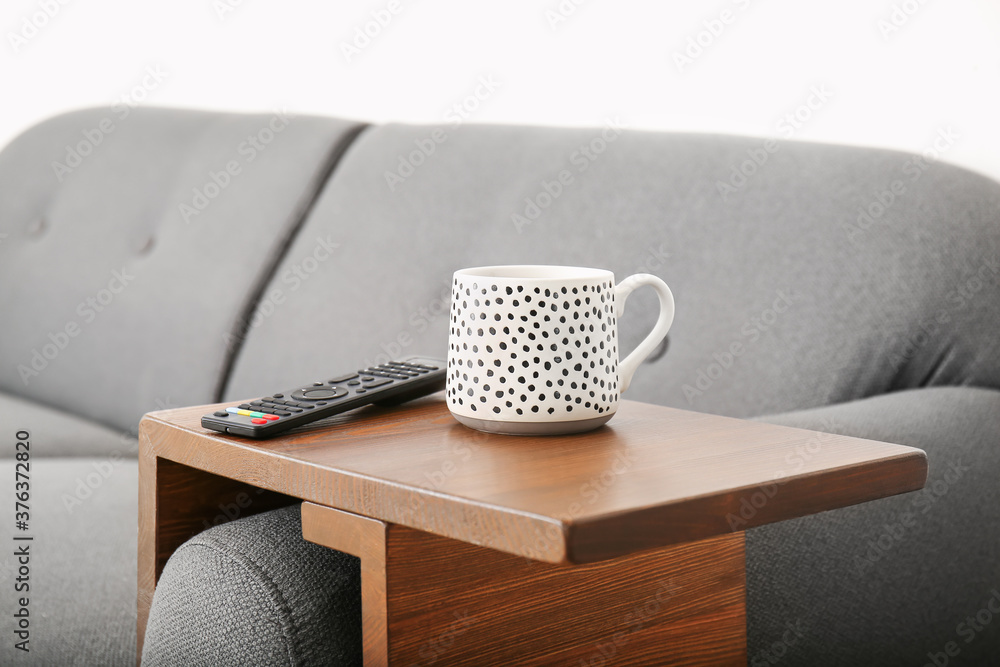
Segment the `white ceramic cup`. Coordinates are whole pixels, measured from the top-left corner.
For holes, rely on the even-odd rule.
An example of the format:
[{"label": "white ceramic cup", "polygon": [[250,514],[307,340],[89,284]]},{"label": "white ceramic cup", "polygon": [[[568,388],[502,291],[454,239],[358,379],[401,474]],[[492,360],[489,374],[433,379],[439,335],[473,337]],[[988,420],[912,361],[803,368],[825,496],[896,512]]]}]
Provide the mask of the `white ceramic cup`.
[{"label": "white ceramic cup", "polygon": [[[482,431],[511,434],[567,434],[598,428],[616,413],[621,394],[627,389],[636,369],[666,336],[674,317],[673,293],[659,277],[637,273],[616,285],[612,271],[578,267],[521,265],[467,268],[454,273],[452,293],[446,395],[449,410],[459,422]],[[617,321],[629,293],[644,284],[653,287],[659,297],[660,313],[652,330],[628,357],[619,363]]]}]

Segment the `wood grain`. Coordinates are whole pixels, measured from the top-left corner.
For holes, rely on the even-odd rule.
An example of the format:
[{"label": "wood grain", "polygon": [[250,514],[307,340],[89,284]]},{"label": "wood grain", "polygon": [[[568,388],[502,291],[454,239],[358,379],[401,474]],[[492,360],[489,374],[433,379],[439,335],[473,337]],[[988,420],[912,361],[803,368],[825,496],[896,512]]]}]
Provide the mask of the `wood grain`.
[{"label": "wood grain", "polygon": [[388,651],[386,585],[386,539],[387,523],[310,503],[303,503],[301,511],[303,536],[307,540],[358,557],[360,561],[362,592],[362,612],[363,656],[365,665],[388,665]]},{"label": "wood grain", "polygon": [[146,625],[156,583],[170,555],[189,538],[214,525],[295,503],[296,499],[287,495],[266,491],[236,480],[229,479],[158,457],[146,434],[141,429],[139,459],[139,504],[137,630],[137,663],[141,654]]},{"label": "wood grain", "polygon": [[922,488],[927,469],[925,453],[914,448],[624,401],[610,424],[590,433],[569,436],[525,437],[484,434],[455,423],[439,394],[394,408],[363,408],[266,442],[245,439],[201,429],[200,417],[213,409],[213,405],[151,413],[142,422],[161,457],[315,503],[546,562],[586,563],[665,545],[683,543]]},{"label": "wood grain", "polygon": [[547,564],[304,502],[302,512],[305,539],[359,556],[362,561],[365,665],[414,664],[482,665],[487,664],[746,665],[744,541],[742,532],[582,566]]}]

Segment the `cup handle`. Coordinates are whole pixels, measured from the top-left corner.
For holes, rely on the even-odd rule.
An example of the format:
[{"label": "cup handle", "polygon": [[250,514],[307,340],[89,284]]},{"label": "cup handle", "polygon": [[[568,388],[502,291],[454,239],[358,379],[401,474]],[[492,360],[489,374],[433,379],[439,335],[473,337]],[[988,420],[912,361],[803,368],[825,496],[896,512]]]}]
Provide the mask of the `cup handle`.
[{"label": "cup handle", "polygon": [[623,311],[626,299],[636,288],[647,285],[654,288],[659,298],[660,310],[658,319],[650,333],[643,340],[626,358],[619,363],[619,390],[622,394],[628,389],[633,375],[640,365],[654,350],[667,334],[673,321],[675,309],[673,295],[665,282],[658,277],[650,274],[636,274],[623,279],[614,289],[617,321]]}]

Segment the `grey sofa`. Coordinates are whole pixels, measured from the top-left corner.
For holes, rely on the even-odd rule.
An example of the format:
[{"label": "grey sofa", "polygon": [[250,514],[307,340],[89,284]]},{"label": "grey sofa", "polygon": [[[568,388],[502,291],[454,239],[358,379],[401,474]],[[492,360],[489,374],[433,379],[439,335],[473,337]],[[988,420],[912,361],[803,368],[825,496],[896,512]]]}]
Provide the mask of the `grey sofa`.
[{"label": "grey sofa", "polygon": [[[931,472],[926,490],[747,532],[749,664],[988,664],[1000,651],[1000,559],[1000,184],[967,171],[890,151],[731,137],[628,131],[616,124],[590,129],[471,126],[374,126],[323,118],[138,109],[125,118],[95,108],[59,116],[30,129],[0,152],[0,421],[3,427],[3,498],[14,494],[15,434],[30,431],[30,530],[18,532],[10,515],[2,520],[2,540],[31,533],[29,655],[14,648],[16,562],[0,560],[0,663],[131,665],[135,658],[137,422],[147,410],[256,396],[328,372],[409,353],[445,354],[448,279],[455,268],[498,263],[557,263],[656,273],[674,290],[678,315],[667,342],[637,375],[626,398],[908,444],[927,450]],[[144,664],[344,664],[358,661],[357,570],[352,559],[300,540],[294,506],[211,528],[184,545],[169,562],[153,601]],[[636,293],[622,319],[623,346],[629,349],[656,317],[651,295]]]}]

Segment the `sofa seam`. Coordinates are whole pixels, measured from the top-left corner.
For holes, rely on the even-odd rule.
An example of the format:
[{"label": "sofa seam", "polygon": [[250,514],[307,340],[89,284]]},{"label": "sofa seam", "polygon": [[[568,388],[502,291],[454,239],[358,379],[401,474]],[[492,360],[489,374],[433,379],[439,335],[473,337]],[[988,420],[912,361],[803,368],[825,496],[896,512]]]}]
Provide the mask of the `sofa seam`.
[{"label": "sofa seam", "polygon": [[250,330],[252,317],[298,234],[309,218],[319,199],[348,151],[364,131],[372,125],[368,123],[360,123],[345,131],[333,145],[311,180],[308,188],[289,216],[290,221],[284,234],[275,245],[253,283],[249,292],[230,329],[231,344],[226,347],[222,364],[212,395],[214,403],[222,401]]}]

